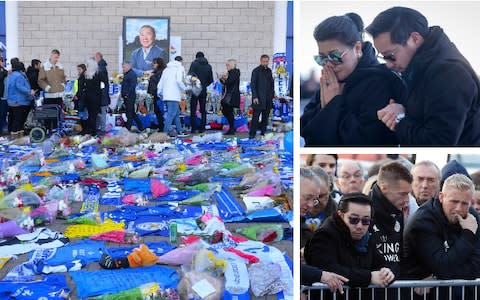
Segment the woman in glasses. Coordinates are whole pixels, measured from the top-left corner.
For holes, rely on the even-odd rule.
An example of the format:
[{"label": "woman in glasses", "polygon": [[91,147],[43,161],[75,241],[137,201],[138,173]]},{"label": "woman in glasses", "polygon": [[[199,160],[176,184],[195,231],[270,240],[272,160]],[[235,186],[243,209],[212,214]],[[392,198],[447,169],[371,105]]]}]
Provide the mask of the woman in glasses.
[{"label": "woman in glasses", "polygon": [[401,79],[382,64],[378,62],[376,53],[370,42],[362,42],[363,22],[357,14],[351,13],[346,15],[330,17],[318,25],[314,32],[314,37],[317,42],[319,54],[314,57],[316,62],[323,67],[320,82],[320,89],[316,94],[314,98],[307,106],[301,120],[301,134],[305,141],[305,146],[352,145],[398,145],[395,135],[377,118],[377,111],[389,103],[390,99],[403,99],[405,88]]},{"label": "woman in glasses", "polygon": [[[372,214],[372,203],[369,197],[360,193],[353,193],[342,196],[336,214],[326,219],[320,228],[305,246],[304,255],[306,263],[322,269],[329,272],[333,272],[349,279],[348,287],[366,287],[371,284],[383,287],[388,286],[394,279],[394,274],[390,269],[386,268],[384,259],[376,250],[375,245],[368,232]],[[337,299],[358,299],[358,290],[349,290],[349,297],[337,295]],[[362,290],[362,299],[370,299],[371,295],[368,290]]]}]

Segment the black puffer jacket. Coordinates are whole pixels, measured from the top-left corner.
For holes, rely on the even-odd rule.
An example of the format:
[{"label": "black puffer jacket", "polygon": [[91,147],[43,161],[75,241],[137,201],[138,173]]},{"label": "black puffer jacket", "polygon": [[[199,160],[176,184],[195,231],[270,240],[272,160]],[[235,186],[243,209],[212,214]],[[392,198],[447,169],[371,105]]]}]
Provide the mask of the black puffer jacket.
[{"label": "black puffer jacket", "polygon": [[406,94],[405,86],[401,78],[383,65],[379,64],[376,57],[375,51],[370,42],[364,42],[362,49],[363,54],[356,68],[344,82],[345,84],[342,95],[337,95],[321,110],[320,105],[320,90],[316,93],[314,97],[305,108],[301,121],[301,135],[305,140],[306,146],[362,145],[366,146],[387,145],[398,145],[398,141],[394,133],[387,128],[377,117],[377,111],[388,105],[390,99],[394,99],[401,104]]},{"label": "black puffer jacket", "polygon": [[213,74],[211,65],[209,64],[207,59],[203,57],[194,60],[191,65],[188,74],[190,74],[194,75],[198,77],[202,85],[202,91],[200,95],[201,96],[206,96],[206,89],[213,81]]},{"label": "black puffer jacket", "polygon": [[377,250],[383,256],[387,266],[389,268],[395,273],[397,280],[401,273],[401,265],[403,250],[403,242],[404,220],[402,211],[393,206],[389,200],[384,195],[377,184],[375,184],[369,196],[373,202],[373,218],[374,222],[371,226],[370,231]]},{"label": "black puffer jacket", "polygon": [[[444,214],[441,203],[436,199],[427,202],[419,208],[405,230],[405,261],[403,269],[405,273],[403,277],[409,279],[422,279],[428,276],[432,275],[439,279],[471,279],[480,278],[480,233],[478,229],[475,235],[469,230],[462,229],[459,224],[450,224]],[[448,298],[449,292],[447,288],[440,288],[438,298],[434,290],[427,299],[461,299],[461,289],[454,292],[454,298]],[[466,287],[465,292],[465,299],[475,299],[475,289]],[[480,218],[474,209],[470,208],[469,213],[473,214],[480,225]]]},{"label": "black puffer jacket", "polygon": [[158,98],[157,93],[157,87],[161,77],[164,69],[163,69],[158,68],[153,70],[152,75],[149,80],[147,91],[150,95],[151,95],[156,99]]},{"label": "black puffer jacket", "polygon": [[[437,200],[430,200],[419,208],[408,225],[405,231],[405,277],[413,279],[422,279],[432,274],[440,279],[469,279],[480,278],[480,230],[474,235],[471,231],[462,229],[459,224],[450,224],[444,214],[441,203]],[[469,212],[474,215],[480,225],[480,218],[474,209],[470,208]]]},{"label": "black puffer jacket", "polygon": [[[352,239],[348,228],[337,214],[335,214],[325,220],[321,227],[317,230],[312,238],[305,247],[304,254],[306,263],[326,271],[337,273],[349,279],[348,285],[351,287],[367,287],[371,281],[371,272],[376,271],[385,266],[384,258],[375,250],[375,245],[371,239],[368,241],[366,254],[359,252],[356,248],[355,243]],[[354,296],[359,292],[353,289],[350,293],[350,299],[358,299]],[[364,289],[361,296],[368,300],[369,291]],[[344,295],[337,294],[337,299],[346,299]]]},{"label": "black puffer jacket", "polygon": [[396,126],[396,133],[401,145],[415,146],[420,145],[480,145],[480,84],[477,76],[468,62],[448,38],[440,27],[434,26],[413,58],[403,76],[408,85],[409,95],[405,103],[406,111],[406,117]]}]

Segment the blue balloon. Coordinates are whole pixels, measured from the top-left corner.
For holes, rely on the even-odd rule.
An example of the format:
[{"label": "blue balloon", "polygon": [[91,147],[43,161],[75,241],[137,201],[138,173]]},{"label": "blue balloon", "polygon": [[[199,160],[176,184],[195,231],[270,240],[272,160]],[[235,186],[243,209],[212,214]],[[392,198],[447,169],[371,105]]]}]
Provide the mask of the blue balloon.
[{"label": "blue balloon", "polygon": [[294,144],[294,140],[293,131],[288,131],[284,136],[284,149],[292,154],[293,154]]}]

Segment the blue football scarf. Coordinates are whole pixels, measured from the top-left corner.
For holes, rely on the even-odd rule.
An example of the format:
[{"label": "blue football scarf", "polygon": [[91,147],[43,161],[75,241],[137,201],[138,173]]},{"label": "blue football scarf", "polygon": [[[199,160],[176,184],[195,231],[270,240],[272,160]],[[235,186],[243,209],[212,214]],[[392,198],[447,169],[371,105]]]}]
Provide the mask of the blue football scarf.
[{"label": "blue football scarf", "polygon": [[82,298],[90,297],[112,293],[118,293],[122,291],[134,288],[146,283],[153,282],[157,282],[163,288],[176,288],[179,281],[179,277],[177,273],[174,269],[160,266],[154,266],[150,267],[146,267],[111,270],[93,271],[81,271],[69,273],[77,287],[77,297]]},{"label": "blue football scarf", "polygon": [[[155,253],[158,257],[165,254],[176,248],[176,246],[164,241],[160,241],[158,242],[147,242],[145,243],[151,251]],[[133,245],[135,246],[117,247],[113,247],[107,248],[107,253],[113,257],[114,258],[119,258],[128,256],[133,250],[135,248],[139,246],[137,245]]]},{"label": "blue football scarf", "polygon": [[237,201],[235,197],[227,190],[223,187],[221,192],[215,192],[213,196],[215,201],[216,201],[220,216],[225,222],[231,222],[240,221],[244,219],[245,211],[241,205]]},{"label": "blue football scarf", "polygon": [[95,241],[86,239],[75,243],[72,243],[63,247],[57,248],[53,256],[47,259],[48,264],[53,265],[58,265],[65,264],[74,260],[82,260],[87,263],[99,261],[101,256],[100,249],[105,249],[105,243],[102,241]]},{"label": "blue football scarf", "polygon": [[141,236],[149,235],[169,236],[169,222],[170,218],[166,217],[156,216],[143,216],[137,218],[133,223],[133,230]]},{"label": "blue football scarf", "polygon": [[70,292],[65,275],[50,275],[44,276],[42,280],[21,282],[17,281],[16,282],[2,281],[0,283],[0,298],[3,299],[30,300],[46,299],[53,300],[62,300],[66,299]]},{"label": "blue football scarf", "polygon": [[269,208],[271,209],[267,209],[256,211],[247,215],[246,219],[251,222],[275,222],[273,223],[287,222],[286,218],[279,209],[275,208]]},{"label": "blue football scarf", "polygon": [[122,180],[123,186],[123,190],[124,190],[126,194],[138,193],[151,194],[150,179],[132,179],[126,178]]},{"label": "blue football scarf", "polygon": [[184,190],[170,190],[169,193],[163,196],[162,196],[152,200],[157,202],[176,201],[180,201],[188,199],[199,194],[201,192],[197,191],[189,190],[190,191]]}]

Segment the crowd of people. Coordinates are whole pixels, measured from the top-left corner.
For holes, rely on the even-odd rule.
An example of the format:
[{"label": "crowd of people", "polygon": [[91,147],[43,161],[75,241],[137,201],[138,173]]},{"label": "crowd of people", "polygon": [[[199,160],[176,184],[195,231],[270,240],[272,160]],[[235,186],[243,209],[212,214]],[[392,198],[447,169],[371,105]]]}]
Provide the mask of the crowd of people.
[{"label": "crowd of people", "polygon": [[[441,169],[431,161],[421,161],[414,164],[403,158],[381,160],[366,172],[358,161],[346,161],[337,166],[338,156],[334,154],[309,155],[300,173],[301,213],[301,285],[310,285],[316,282],[322,282],[328,285],[331,291],[324,299],[329,299],[335,292],[338,299],[358,299],[358,289],[350,290],[350,298],[345,298],[343,286],[362,288],[362,297],[369,298],[372,292],[383,299],[384,293],[388,293],[388,299],[410,299],[410,289],[398,290],[366,289],[367,286],[387,287],[396,280],[461,279],[466,280],[480,278],[480,233],[479,229],[480,171],[470,174],[457,160],[451,160]],[[414,296],[420,299],[447,299],[449,288],[415,288]],[[465,299],[474,299],[474,287],[465,287]],[[453,299],[461,298],[462,288],[453,287]]]},{"label": "crowd of people", "polygon": [[448,37],[440,26],[429,26],[426,17],[416,10],[404,7],[393,7],[380,13],[365,30],[373,39],[373,44],[364,40],[364,25],[360,16],[354,13],[329,17],[316,27],[313,34],[318,46],[318,54],[313,58],[322,68],[319,89],[306,106],[301,121],[301,133],[306,146],[363,145],[423,146],[480,145],[480,81],[473,68]]},{"label": "crowd of people", "polygon": [[[186,133],[180,119],[180,101],[184,99],[191,88],[186,82],[186,75],[195,76],[200,81],[201,90],[198,94],[190,92],[190,111],[191,133],[205,133],[207,120],[206,111],[207,87],[214,81],[212,68],[202,51],[198,51],[187,73],[184,68],[182,56],[178,56],[168,63],[161,57],[154,57],[150,67],[127,61],[122,64],[123,78],[121,85],[121,93],[126,115],[125,127],[130,131],[134,125],[137,132],[145,129],[136,111],[136,88],[139,76],[147,75],[149,79],[147,91],[153,98],[153,106],[157,121],[157,129],[172,136]],[[0,61],[0,129],[9,132],[13,139],[23,136],[25,123],[29,113],[34,107],[34,100],[43,95],[43,105],[57,105],[63,109],[66,78],[64,67],[59,61],[61,51],[53,49],[49,59],[43,63],[37,59],[33,59],[27,71],[19,58],[11,58],[11,69],[6,70],[3,56]],[[107,63],[99,51],[84,64],[77,65],[78,77],[74,83],[74,100],[75,109],[82,113],[81,130],[80,134],[103,135],[106,130],[106,118],[110,102]],[[274,92],[272,70],[268,67],[269,55],[262,55],[259,66],[253,70],[251,83],[253,116],[249,137],[254,139],[258,129],[263,136],[267,129],[270,111],[273,106]],[[229,124],[227,135],[236,134],[234,108],[240,108],[240,71],[234,58],[226,61],[226,71],[220,75],[219,79],[224,86],[224,95],[221,100],[222,112]],[[48,129],[55,129],[60,125],[56,122],[48,122]],[[196,123],[197,104],[201,115],[200,123]]]}]

